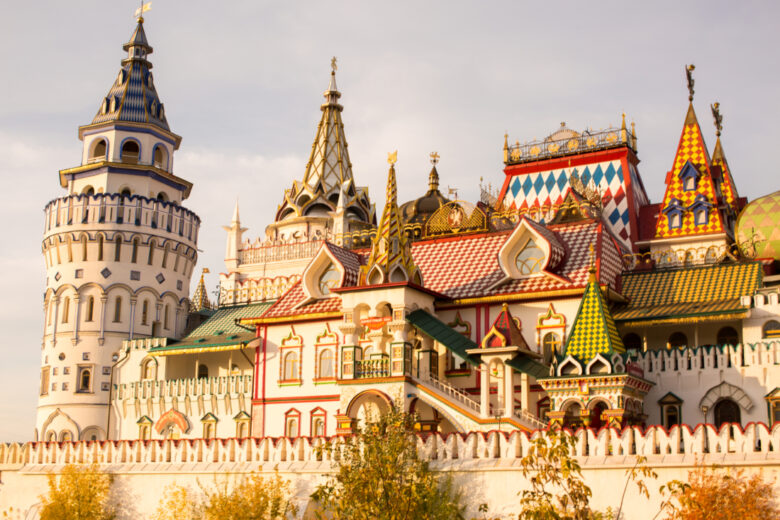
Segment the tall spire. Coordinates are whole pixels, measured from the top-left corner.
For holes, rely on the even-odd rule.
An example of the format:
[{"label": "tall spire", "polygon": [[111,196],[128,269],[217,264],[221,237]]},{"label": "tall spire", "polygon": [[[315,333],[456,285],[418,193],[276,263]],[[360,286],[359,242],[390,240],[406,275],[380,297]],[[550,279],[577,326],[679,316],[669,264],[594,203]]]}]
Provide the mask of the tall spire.
[{"label": "tall spire", "polygon": [[402,222],[397,203],[397,196],[396,175],[394,166],[397,159],[397,151],[388,155],[389,168],[386,195],[386,202],[376,236],[372,242],[372,248],[367,264],[361,267],[361,274],[360,279],[361,285],[373,285],[397,282],[410,282],[422,285],[421,273],[413,261],[410,244],[402,228]]},{"label": "tall spire", "polygon": [[209,301],[204,279],[204,275],[210,272],[208,268],[203,268],[201,276],[198,284],[191,300],[190,308],[190,312],[196,312],[204,310],[208,310],[212,308],[211,302]]},{"label": "tall spire", "polygon": [[739,197],[732,175],[725,156],[721,142],[722,125],[723,117],[720,112],[720,104],[717,102],[710,106],[713,115],[717,138],[712,157],[712,164],[721,168],[722,181],[721,184],[721,192],[725,200],[734,211],[738,212],[736,207]]},{"label": "tall spire", "polygon": [[148,43],[143,24],[143,18],[139,17],[135,29],[128,42],[123,45],[123,50],[127,52],[127,57],[121,61],[121,68],[117,77],[107,95],[101,102],[100,107],[91,124],[96,124],[111,121],[125,121],[141,123],[150,123],[170,131],[163,105],[155,89],[151,71],[153,65],[148,61],[148,57],[154,50]]},{"label": "tall spire", "polygon": [[722,217],[717,209],[719,196],[712,175],[710,157],[692,103],[694,81],[692,75],[693,65],[689,65],[686,69],[689,97],[689,103],[679,143],[671,170],[667,173],[665,194],[660,215],[656,225],[656,238],[671,238],[724,232]]},{"label": "tall spire", "polygon": [[338,103],[341,93],[337,90],[336,79],[337,64],[335,56],[331,61],[331,72],[328,87],[324,93],[325,101],[321,106],[322,116],[315,135],[310,155],[302,181],[295,181],[292,188],[286,191],[284,200],[277,211],[276,222],[292,216],[306,216],[317,208],[327,207],[327,211],[334,211],[342,188],[346,197],[345,205],[360,220],[366,222],[373,220],[373,215],[366,188],[355,187],[350,159],[341,114],[344,107]]}]

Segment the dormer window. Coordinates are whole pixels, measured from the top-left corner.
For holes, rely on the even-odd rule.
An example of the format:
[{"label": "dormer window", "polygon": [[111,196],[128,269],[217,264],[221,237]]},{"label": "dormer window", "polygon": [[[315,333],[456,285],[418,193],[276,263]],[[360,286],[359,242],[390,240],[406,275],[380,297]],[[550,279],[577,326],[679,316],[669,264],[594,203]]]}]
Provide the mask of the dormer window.
[{"label": "dormer window", "polygon": [[666,216],[668,220],[668,225],[669,229],[678,229],[682,227],[683,208],[679,200],[675,198],[672,198],[666,208],[663,209],[663,212]]},{"label": "dormer window", "polygon": [[681,214],[679,213],[673,213],[669,215],[669,228],[672,229],[677,229],[681,227]]},{"label": "dormer window", "polygon": [[529,239],[516,257],[515,264],[521,275],[528,275],[541,272],[543,262],[545,258],[544,252],[537,246],[533,239]]},{"label": "dormer window", "polygon": [[694,222],[696,226],[702,226],[707,225],[709,218],[709,211],[712,205],[703,194],[699,194],[689,208],[694,214]]},{"label": "dormer window", "polygon": [[341,274],[334,264],[331,263],[319,278],[318,287],[322,295],[326,296],[330,294],[331,289],[337,287],[341,278]]},{"label": "dormer window", "polygon": [[682,168],[679,174],[684,191],[694,191],[697,187],[697,183],[700,173],[696,167],[689,161],[687,161]]},{"label": "dormer window", "polygon": [[695,217],[695,224],[698,226],[702,225],[706,225],[708,220],[708,213],[706,209],[701,209],[694,212]]}]

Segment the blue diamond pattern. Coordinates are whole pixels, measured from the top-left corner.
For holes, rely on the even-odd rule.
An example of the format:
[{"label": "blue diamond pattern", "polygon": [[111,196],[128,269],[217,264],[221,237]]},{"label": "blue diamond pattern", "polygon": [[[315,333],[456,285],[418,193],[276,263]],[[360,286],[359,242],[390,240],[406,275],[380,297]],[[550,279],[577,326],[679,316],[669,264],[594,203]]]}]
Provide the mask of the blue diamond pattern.
[{"label": "blue diamond pattern", "polygon": [[518,193],[521,189],[521,184],[518,178],[515,178],[511,185],[511,191],[514,197],[516,197]]},{"label": "blue diamond pattern", "polygon": [[552,189],[555,185],[556,184],[555,175],[552,171],[547,177],[546,182],[545,180],[545,185],[548,191],[552,190]]},{"label": "blue diamond pattern", "polygon": [[580,176],[580,178],[583,184],[586,185],[590,182],[591,176],[591,175],[590,171],[588,167],[586,167],[583,172]]},{"label": "blue diamond pattern", "polygon": [[620,218],[621,217],[620,212],[618,209],[616,209],[612,211],[612,212],[608,217],[611,224],[616,224]]},{"label": "blue diamond pattern", "polygon": [[524,181],[522,185],[523,192],[525,195],[529,195],[533,186],[530,176],[526,176]]},{"label": "blue diamond pattern", "polygon": [[567,184],[568,182],[568,177],[566,174],[565,170],[561,170],[561,172],[559,173],[557,182],[559,190],[561,190],[562,191]]},{"label": "blue diamond pattern", "polygon": [[594,172],[593,176],[593,180],[596,185],[600,185],[602,180],[604,176],[604,174],[601,168],[601,166],[597,166]]},{"label": "blue diamond pattern", "polygon": [[611,183],[614,178],[616,172],[612,164],[613,163],[610,163],[606,170],[605,175],[606,181],[607,179],[607,183]]},{"label": "blue diamond pattern", "polygon": [[534,182],[533,185],[534,188],[537,193],[541,190],[544,185],[544,182],[541,175],[539,175]]},{"label": "blue diamond pattern", "polygon": [[628,225],[630,216],[628,211],[626,211],[622,214],[621,218],[624,225]]}]

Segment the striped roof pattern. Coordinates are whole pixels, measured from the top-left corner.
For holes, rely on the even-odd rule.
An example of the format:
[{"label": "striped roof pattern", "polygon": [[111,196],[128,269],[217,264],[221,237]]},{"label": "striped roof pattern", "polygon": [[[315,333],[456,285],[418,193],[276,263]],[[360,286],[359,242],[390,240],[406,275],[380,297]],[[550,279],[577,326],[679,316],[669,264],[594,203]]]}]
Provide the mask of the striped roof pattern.
[{"label": "striped roof pattern", "polygon": [[264,313],[259,313],[253,316],[246,316],[249,318],[262,316],[263,319],[272,318],[283,318],[287,317],[298,316],[304,319],[313,315],[336,313],[341,311],[341,305],[342,299],[338,296],[330,296],[326,298],[309,302],[302,305],[308,298],[304,292],[301,282],[299,281],[294,285],[269,309]]},{"label": "striped roof pattern", "polygon": [[629,299],[629,304],[616,310],[614,316],[621,321],[633,319],[668,317],[678,317],[708,313],[745,310],[739,301],[741,296],[752,293],[761,285],[761,270],[759,262],[745,262],[743,263],[706,265],[666,270],[626,273],[623,277],[623,295]]},{"label": "striped roof pattern", "polygon": [[[715,188],[710,168],[710,159],[696,115],[691,103],[688,109],[682,133],[674,161],[672,170],[668,174],[666,182],[667,186],[662,207],[662,213],[659,217],[656,226],[656,238],[669,238],[723,232],[724,228],[718,206],[718,195]],[[694,212],[686,210],[695,202],[697,195],[703,195],[705,200],[712,206],[707,223],[696,226]],[[679,174],[689,161],[699,173],[695,190],[685,190]],[[680,227],[672,228],[667,217],[663,214],[663,210],[670,206],[674,201],[678,201],[681,207],[685,209],[682,214]]]},{"label": "striped roof pattern", "polygon": [[569,336],[567,340],[564,355],[571,355],[586,363],[599,353],[607,355],[615,352],[624,353],[625,349],[612,316],[606,305],[594,273],[589,282],[582,299]]},{"label": "striped roof pattern", "polygon": [[153,124],[165,130],[170,131],[163,105],[155,89],[151,71],[152,65],[145,57],[152,52],[152,48],[148,45],[142,22],[140,20],[131,39],[123,48],[128,51],[128,58],[123,60],[121,69],[107,95],[101,103],[99,110],[93,119],[92,124],[96,124],[114,121],[123,121]]}]

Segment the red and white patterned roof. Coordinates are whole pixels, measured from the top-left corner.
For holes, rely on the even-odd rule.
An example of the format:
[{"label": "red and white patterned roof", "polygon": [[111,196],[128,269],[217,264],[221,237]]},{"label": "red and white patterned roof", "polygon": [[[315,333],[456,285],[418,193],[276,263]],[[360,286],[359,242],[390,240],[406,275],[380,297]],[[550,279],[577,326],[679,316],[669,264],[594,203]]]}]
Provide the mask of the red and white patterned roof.
[{"label": "red and white patterned roof", "polygon": [[327,248],[332,255],[344,269],[344,275],[342,287],[356,286],[358,282],[360,271],[360,267],[364,262],[363,257],[357,253],[343,248],[325,241],[322,246]]}]

